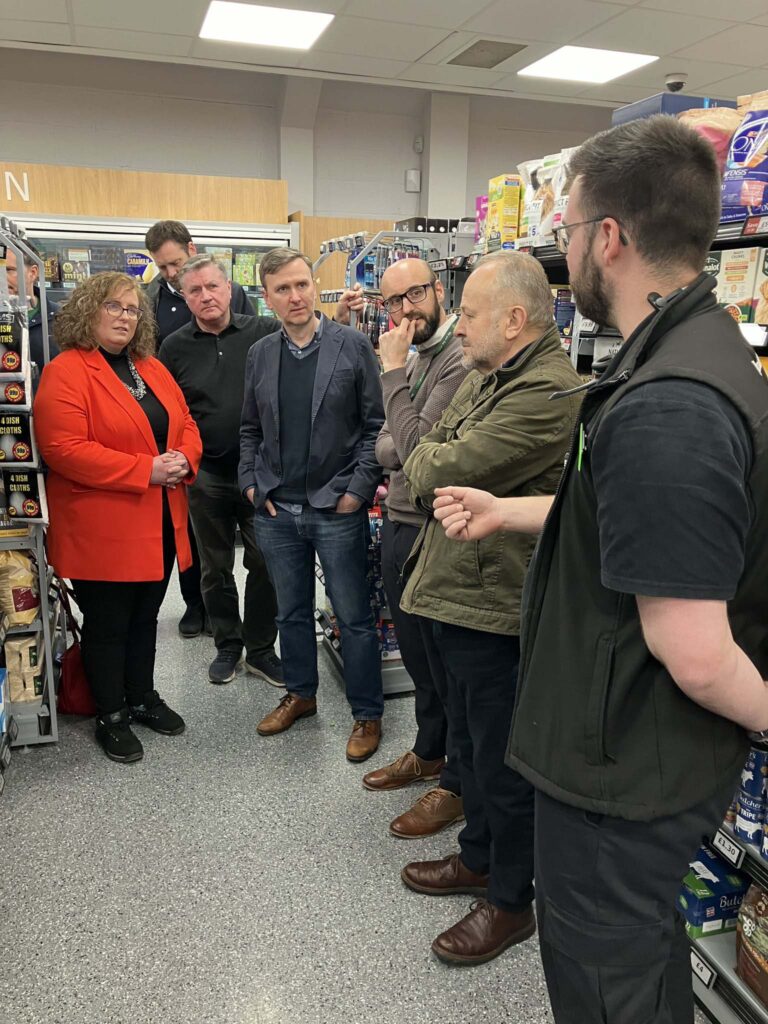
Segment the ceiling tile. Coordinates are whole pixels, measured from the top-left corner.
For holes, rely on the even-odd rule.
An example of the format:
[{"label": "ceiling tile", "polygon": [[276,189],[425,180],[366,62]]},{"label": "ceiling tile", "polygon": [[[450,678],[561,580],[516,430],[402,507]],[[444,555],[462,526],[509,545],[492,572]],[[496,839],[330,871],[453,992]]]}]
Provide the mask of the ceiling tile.
[{"label": "ceiling tile", "polygon": [[564,97],[575,97],[585,87],[583,82],[574,83],[560,80],[553,80],[538,78],[523,77],[516,75],[509,75],[500,79],[495,83],[493,88],[513,92],[517,94],[529,96]]},{"label": "ceiling tile", "polygon": [[26,42],[38,44],[71,44],[71,35],[69,25],[62,23],[40,22],[21,20],[8,20],[2,19],[0,23],[0,40]]},{"label": "ceiling tile", "polygon": [[203,59],[256,66],[295,68],[299,66],[299,61],[306,55],[304,51],[251,46],[235,43],[227,43],[210,40],[197,39],[193,44],[191,55]]},{"label": "ceiling tile", "polygon": [[738,96],[761,91],[768,89],[768,69],[751,69],[735,76],[708,83],[705,87],[709,95],[717,98],[736,100]]},{"label": "ceiling tile", "polygon": [[608,83],[601,85],[595,85],[578,93],[581,99],[598,99],[623,105],[646,98],[650,94],[648,89],[640,86],[628,86],[621,84],[621,79],[616,82]]},{"label": "ceiling tile", "polygon": [[68,18],[66,0],[37,0],[33,3],[28,0],[2,0],[2,17],[11,20],[42,21],[47,22],[68,22]]},{"label": "ceiling tile", "polygon": [[[429,26],[454,29],[467,20],[467,0],[387,0],[386,5],[382,5],[381,0],[349,0],[344,10],[345,15],[377,19],[386,11],[387,19],[405,24]],[[474,5],[480,8],[490,6],[492,0],[482,0]]]},{"label": "ceiling tile", "polygon": [[737,58],[740,64],[756,67],[762,66],[768,62],[768,27],[750,26],[735,26],[710,39],[695,44],[679,51],[680,55],[705,61],[710,60],[714,61],[726,54],[732,55]]},{"label": "ceiling tile", "polygon": [[[696,0],[696,17],[713,18],[725,18],[731,21],[741,22],[752,20],[766,11],[766,0],[741,0],[726,7],[721,0]],[[678,13],[691,16],[692,12],[692,5],[691,0],[640,0],[638,7]]]},{"label": "ceiling tile", "polygon": [[377,58],[330,54],[312,52],[308,54],[303,54],[299,66],[304,69],[328,73],[343,73],[368,77],[399,78],[409,66],[409,62]]},{"label": "ceiling tile", "polygon": [[462,27],[466,30],[489,34],[493,37],[502,36],[512,39],[560,42],[569,42],[576,34],[584,32],[624,12],[626,8],[614,4],[593,2],[593,0],[571,0],[566,4],[559,0],[519,0],[514,4],[506,0],[498,0],[484,12],[469,19]]},{"label": "ceiling tile", "polygon": [[764,25],[768,26],[768,13],[767,15],[752,18],[751,21],[757,24]]},{"label": "ceiling tile", "polygon": [[75,41],[76,45],[107,51],[126,52],[139,55],[150,54],[154,55],[187,56],[192,45],[192,39],[184,36],[121,30],[117,32],[111,29],[82,26],[75,29]]},{"label": "ceiling tile", "polygon": [[433,48],[423,54],[419,62],[425,64],[440,64],[452,58],[455,54],[460,53],[479,38],[478,33],[462,32],[452,32]]},{"label": "ceiling tile", "polygon": [[735,65],[713,62],[697,61],[675,55],[665,57],[661,60],[622,77],[616,81],[625,86],[647,86],[650,94],[665,91],[665,79],[668,73],[683,72],[687,75],[686,93],[695,93],[706,83],[738,74],[748,69],[743,65]]},{"label": "ceiling tile", "polygon": [[[522,50],[497,66],[494,70],[499,73],[510,74],[528,66],[541,58],[550,54],[553,49],[552,44],[535,42],[529,44]],[[536,81],[547,81],[542,78]]]},{"label": "ceiling tile", "polygon": [[404,73],[403,78],[411,81],[449,85],[455,85],[458,89],[463,86],[480,88],[487,87],[497,82],[502,75],[498,70],[494,69],[489,70],[456,66],[434,65],[415,63]]},{"label": "ceiling tile", "polygon": [[715,20],[670,13],[633,8],[606,24],[576,37],[575,44],[659,55],[670,53],[731,28],[732,23],[722,20]]},{"label": "ceiling tile", "polygon": [[323,32],[313,49],[322,52],[378,57],[399,60],[416,60],[443,40],[448,33],[443,29],[342,16],[338,18]]},{"label": "ceiling tile", "polygon": [[76,26],[102,27],[130,31],[145,28],[162,33],[197,37],[208,6],[208,0],[131,0],[129,4],[113,3],[103,0],[72,0],[73,19]]},{"label": "ceiling tile", "polygon": [[[240,2],[252,5],[259,5],[336,14],[340,13],[344,8],[348,0],[234,0],[234,2]],[[209,0],[205,0],[205,9],[207,10]]]}]

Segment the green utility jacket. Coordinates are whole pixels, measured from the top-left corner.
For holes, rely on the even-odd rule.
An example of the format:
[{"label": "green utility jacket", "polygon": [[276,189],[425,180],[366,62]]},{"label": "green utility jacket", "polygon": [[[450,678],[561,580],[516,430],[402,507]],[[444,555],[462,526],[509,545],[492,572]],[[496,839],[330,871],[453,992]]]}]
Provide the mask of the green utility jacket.
[{"label": "green utility jacket", "polygon": [[[551,394],[578,386],[581,382],[562,347],[557,329],[553,326],[510,365],[486,376],[476,371],[469,374],[435,428],[423,438],[404,465],[412,502],[431,514],[435,488],[449,485],[478,487],[501,497],[554,494],[579,412],[579,394],[551,402]],[[403,574],[409,577],[400,606],[404,611],[444,622],[493,633],[513,635],[519,634],[522,585],[536,540],[534,536],[501,532],[478,542],[463,543],[448,539],[439,523],[430,515],[416,542]]]}]

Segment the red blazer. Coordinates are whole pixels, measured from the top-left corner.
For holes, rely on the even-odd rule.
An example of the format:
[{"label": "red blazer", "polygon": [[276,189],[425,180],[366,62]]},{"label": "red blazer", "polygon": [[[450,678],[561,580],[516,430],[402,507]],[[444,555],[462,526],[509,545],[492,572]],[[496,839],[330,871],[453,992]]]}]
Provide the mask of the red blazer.
[{"label": "red blazer", "polygon": [[[50,521],[48,536],[49,560],[61,577],[106,581],[149,581],[163,578],[162,523],[162,486],[150,485],[153,458],[159,454],[147,417],[97,349],[90,351],[72,349],[64,351],[44,369],[33,409],[37,444],[49,468],[47,487]],[[137,359],[135,367],[169,415],[168,447],[184,452],[192,471],[185,483],[167,491],[180,570],[192,564],[188,538],[186,485],[194,480],[202,452],[201,438],[179,388],[169,371],[156,358]]]}]

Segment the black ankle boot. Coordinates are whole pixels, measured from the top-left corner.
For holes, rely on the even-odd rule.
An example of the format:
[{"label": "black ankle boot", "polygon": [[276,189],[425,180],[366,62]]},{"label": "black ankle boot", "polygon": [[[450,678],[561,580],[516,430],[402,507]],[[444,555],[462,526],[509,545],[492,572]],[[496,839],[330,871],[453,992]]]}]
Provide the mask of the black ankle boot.
[{"label": "black ankle boot", "polygon": [[141,743],[130,728],[128,710],[124,708],[114,713],[98,716],[96,720],[96,737],[108,758],[119,763],[129,763],[143,759],[143,748]]},{"label": "black ankle boot", "polygon": [[203,632],[206,618],[204,608],[202,604],[196,604],[194,605],[188,605],[178,625],[179,632],[183,638],[193,638],[198,636]]},{"label": "black ankle boot", "polygon": [[184,732],[185,728],[184,720],[163,701],[157,692],[153,690],[145,694],[143,701],[140,705],[130,706],[129,711],[131,721],[140,723],[163,735],[178,735]]}]

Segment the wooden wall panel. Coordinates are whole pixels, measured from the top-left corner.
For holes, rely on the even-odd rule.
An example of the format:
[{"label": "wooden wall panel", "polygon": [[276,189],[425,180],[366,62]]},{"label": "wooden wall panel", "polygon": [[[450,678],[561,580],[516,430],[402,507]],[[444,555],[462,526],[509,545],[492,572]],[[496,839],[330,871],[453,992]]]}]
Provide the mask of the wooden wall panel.
[{"label": "wooden wall panel", "polygon": [[16,217],[23,223],[23,213],[123,218],[201,220],[258,224],[285,224],[287,220],[287,185],[285,181],[90,168],[34,164],[0,163],[0,211]]}]

